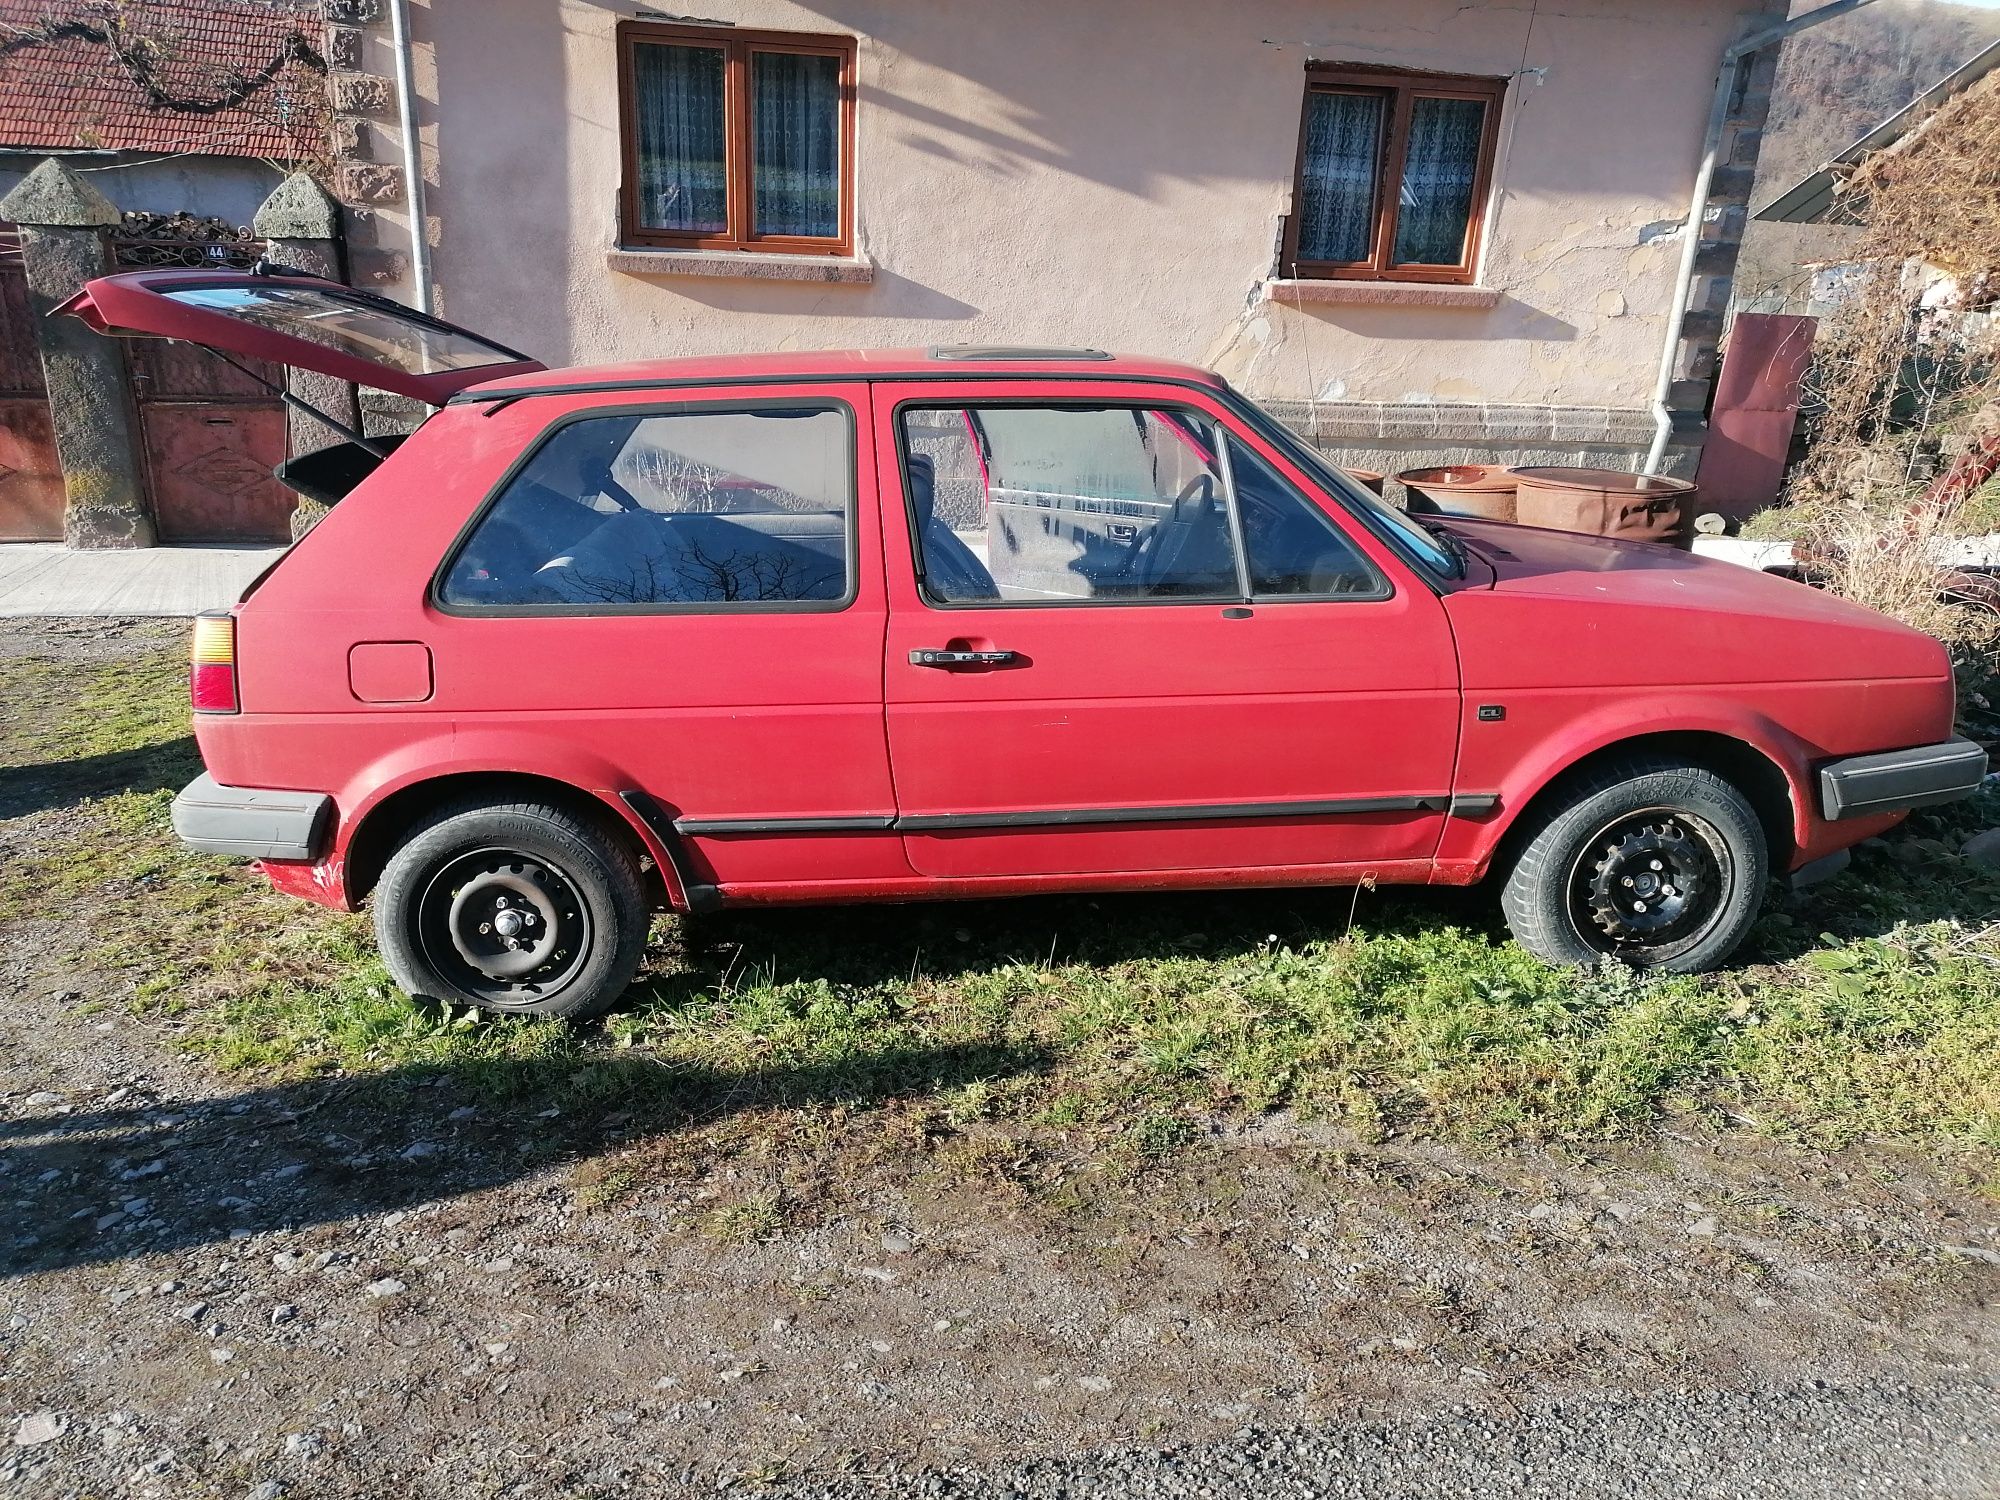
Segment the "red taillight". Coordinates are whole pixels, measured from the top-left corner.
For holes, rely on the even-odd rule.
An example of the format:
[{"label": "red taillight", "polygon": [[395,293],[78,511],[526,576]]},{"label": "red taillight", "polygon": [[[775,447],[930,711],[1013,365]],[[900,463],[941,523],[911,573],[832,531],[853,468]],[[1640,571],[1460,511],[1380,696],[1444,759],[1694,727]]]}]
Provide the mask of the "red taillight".
[{"label": "red taillight", "polygon": [[191,653],[190,694],[193,711],[205,713],[233,713],[239,711],[236,673],[234,619],[225,613],[196,616]]}]

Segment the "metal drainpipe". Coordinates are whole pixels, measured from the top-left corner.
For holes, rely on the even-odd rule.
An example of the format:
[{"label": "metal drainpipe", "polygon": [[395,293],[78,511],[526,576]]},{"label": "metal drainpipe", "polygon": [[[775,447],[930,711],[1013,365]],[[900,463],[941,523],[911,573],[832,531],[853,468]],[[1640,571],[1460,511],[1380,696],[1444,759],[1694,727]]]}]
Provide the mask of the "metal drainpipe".
[{"label": "metal drainpipe", "polygon": [[1657,474],[1672,434],[1672,414],[1668,404],[1679,358],[1681,326],[1689,304],[1701,240],[1704,215],[1732,99],[1739,84],[1745,59],[1771,44],[1870,3],[1874,0],[1833,0],[1829,4],[1738,42],[1725,50],[1709,118],[1702,157],[1691,196],[1677,278],[1667,317],[1666,334],[1653,399],[1656,434],[1640,473]]},{"label": "metal drainpipe", "polygon": [[407,0],[390,0],[391,38],[395,61],[395,80],[407,204],[410,221],[411,270],[418,310],[428,314],[434,312],[421,146],[417,123],[415,86]]}]

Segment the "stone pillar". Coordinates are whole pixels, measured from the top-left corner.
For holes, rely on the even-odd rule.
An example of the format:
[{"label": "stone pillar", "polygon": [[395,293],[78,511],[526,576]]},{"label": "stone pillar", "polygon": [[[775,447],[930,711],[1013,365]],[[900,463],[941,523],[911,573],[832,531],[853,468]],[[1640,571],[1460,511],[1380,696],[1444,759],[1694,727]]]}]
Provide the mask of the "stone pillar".
[{"label": "stone pillar", "polygon": [[135,548],[156,545],[155,529],[145,498],[143,459],[127,354],[123,340],[97,335],[76,318],[49,318],[48,312],[107,270],[103,231],[121,220],[113,203],[54,158],[47,159],[0,201],[0,217],[16,222],[65,490],[65,541],[74,548]]},{"label": "stone pillar", "polygon": [[[1745,64],[1735,96],[1731,100],[1710,191],[1700,219],[1684,231],[1699,237],[1696,265],[1697,289],[1681,324],[1675,379],[1670,388],[1668,404],[1676,419],[1676,438],[1663,472],[1692,478],[1706,434],[1705,412],[1719,367],[1719,347],[1725,316],[1733,295],[1736,264],[1748,221],[1748,209],[1782,45],[1767,46]],[[1787,8],[1775,0],[1757,0],[1741,23],[1746,32],[1761,31],[1784,20]]]},{"label": "stone pillar", "polygon": [[406,284],[411,267],[401,230],[386,230],[378,210],[404,203],[407,193],[402,166],[394,164],[394,140],[384,130],[396,114],[392,48],[387,34],[384,0],[324,0],[324,52],[329,66],[327,89],[332,116],[328,142],[334,163],[330,188],[347,209],[349,274],[352,285],[380,291]]},{"label": "stone pillar", "polygon": [[[269,260],[339,282],[346,282],[340,205],[308,174],[297,171],[285,179],[260,206],[252,221],[253,235],[268,242]],[[291,393],[359,431],[360,411],[354,386],[333,376],[292,368],[287,382]],[[342,436],[303,412],[288,410],[289,453],[296,455],[343,441]]]}]

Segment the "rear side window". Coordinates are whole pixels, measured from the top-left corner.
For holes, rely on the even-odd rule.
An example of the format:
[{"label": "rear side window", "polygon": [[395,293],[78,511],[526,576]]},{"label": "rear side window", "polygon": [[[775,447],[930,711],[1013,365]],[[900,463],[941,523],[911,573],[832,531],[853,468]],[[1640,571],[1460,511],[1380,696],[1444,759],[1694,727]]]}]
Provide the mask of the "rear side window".
[{"label": "rear side window", "polygon": [[608,414],[571,421],[556,429],[505,485],[470,532],[445,572],[438,598],[447,606],[593,611],[617,609],[839,607],[851,594],[855,494],[852,422],[845,406],[796,407]]}]

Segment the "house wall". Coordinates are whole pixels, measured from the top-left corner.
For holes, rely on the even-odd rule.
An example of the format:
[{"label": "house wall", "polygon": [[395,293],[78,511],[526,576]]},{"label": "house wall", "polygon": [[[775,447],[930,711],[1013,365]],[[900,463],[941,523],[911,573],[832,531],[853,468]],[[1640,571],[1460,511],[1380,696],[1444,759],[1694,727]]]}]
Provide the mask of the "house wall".
[{"label": "house wall", "polygon": [[[591,0],[434,1],[414,8],[439,311],[559,364],[718,351],[955,342],[1046,342],[1096,345],[1210,364],[1359,464],[1390,468],[1419,457],[1623,462],[1642,449],[1684,215],[1720,54],[1765,0],[1568,0],[1559,7],[1438,0],[1241,0],[1228,6],[1161,0],[705,0],[701,17],[756,28],[848,33],[859,37],[857,244],[870,278],[852,283],[690,275],[690,258],[618,250],[616,202],[620,176],[614,26],[637,8]],[[1323,304],[1267,296],[1291,191],[1306,62],[1313,58],[1511,77],[1480,281],[1493,305]],[[378,207],[384,244],[400,232],[398,203]]]}]

